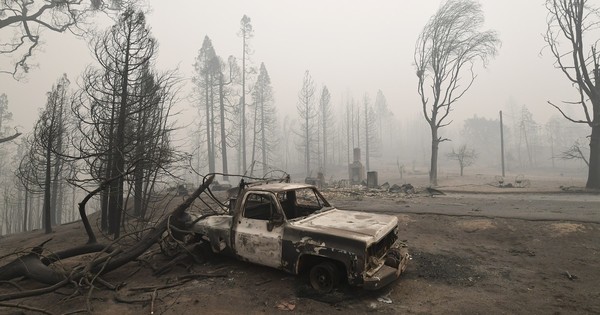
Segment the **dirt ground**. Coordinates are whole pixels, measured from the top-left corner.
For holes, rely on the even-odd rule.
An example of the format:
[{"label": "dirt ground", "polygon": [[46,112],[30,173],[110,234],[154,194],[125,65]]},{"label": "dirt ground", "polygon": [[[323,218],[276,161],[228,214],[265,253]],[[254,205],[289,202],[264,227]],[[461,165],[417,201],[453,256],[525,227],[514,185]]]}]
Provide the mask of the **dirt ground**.
[{"label": "dirt ground", "polygon": [[[447,181],[439,188],[447,194],[433,197],[419,189],[416,194],[393,194],[370,191],[328,190],[324,195],[338,208],[389,213],[398,216],[401,226],[401,237],[408,243],[412,259],[406,271],[399,280],[379,291],[370,292],[354,288],[343,287],[326,296],[315,296],[309,289],[305,279],[268,268],[216,256],[201,264],[182,264],[163,276],[155,277],[145,261],[135,262],[105,276],[104,280],[121,286],[117,292],[99,288],[90,291],[78,292],[67,288],[38,297],[6,302],[41,308],[52,314],[84,312],[89,306],[95,314],[277,314],[356,314],[371,313],[394,314],[600,314],[600,195],[596,193],[582,193],[568,182],[566,186],[558,182],[537,182],[526,188],[501,189],[487,184],[492,180],[474,179],[473,184],[459,185]],[[0,257],[19,248],[36,245],[49,237],[39,231],[0,238]],[[58,228],[47,247],[56,249],[84,242],[82,227],[76,222]],[[14,308],[0,307],[0,314],[40,314],[36,312]],[[0,294],[15,291],[12,285],[1,283]],[[37,286],[26,279],[17,283],[25,289]],[[185,283],[184,276],[191,273],[199,276]],[[167,262],[156,255],[153,262],[159,264]]]}]

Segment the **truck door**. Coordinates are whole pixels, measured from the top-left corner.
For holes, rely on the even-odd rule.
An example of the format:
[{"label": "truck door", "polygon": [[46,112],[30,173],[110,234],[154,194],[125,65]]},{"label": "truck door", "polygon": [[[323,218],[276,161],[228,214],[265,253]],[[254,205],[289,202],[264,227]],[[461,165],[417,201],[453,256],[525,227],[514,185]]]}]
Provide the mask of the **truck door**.
[{"label": "truck door", "polygon": [[[282,224],[283,212],[273,194],[266,192],[250,192],[244,197],[242,213],[237,218],[237,225],[235,231],[235,242],[234,247],[237,255],[241,258],[248,261],[259,264],[277,268],[281,268],[281,259],[283,228],[284,224]],[[280,223],[275,225],[273,220],[279,218]]]}]

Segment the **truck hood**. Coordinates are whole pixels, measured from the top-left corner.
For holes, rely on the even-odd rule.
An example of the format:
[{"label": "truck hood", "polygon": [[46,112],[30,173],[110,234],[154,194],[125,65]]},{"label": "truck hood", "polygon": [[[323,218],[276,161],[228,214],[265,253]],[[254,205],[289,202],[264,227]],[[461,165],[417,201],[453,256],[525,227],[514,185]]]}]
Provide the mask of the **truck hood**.
[{"label": "truck hood", "polygon": [[312,215],[291,224],[296,227],[305,230],[338,235],[337,236],[350,238],[362,241],[368,244],[376,242],[380,240],[397,226],[398,222],[397,217],[383,214],[377,214],[364,212],[340,210],[336,208]]}]

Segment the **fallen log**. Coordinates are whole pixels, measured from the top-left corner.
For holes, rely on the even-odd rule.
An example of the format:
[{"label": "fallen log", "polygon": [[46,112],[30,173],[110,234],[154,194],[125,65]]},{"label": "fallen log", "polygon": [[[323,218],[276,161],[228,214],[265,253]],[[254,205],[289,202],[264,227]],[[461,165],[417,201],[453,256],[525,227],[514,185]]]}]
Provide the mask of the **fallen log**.
[{"label": "fallen log", "polygon": [[25,276],[41,283],[52,285],[60,282],[65,279],[65,277],[43,263],[41,259],[41,255],[43,251],[43,246],[52,239],[48,239],[41,244],[33,248],[28,254],[21,256],[0,268],[0,280],[9,280],[18,277]]}]

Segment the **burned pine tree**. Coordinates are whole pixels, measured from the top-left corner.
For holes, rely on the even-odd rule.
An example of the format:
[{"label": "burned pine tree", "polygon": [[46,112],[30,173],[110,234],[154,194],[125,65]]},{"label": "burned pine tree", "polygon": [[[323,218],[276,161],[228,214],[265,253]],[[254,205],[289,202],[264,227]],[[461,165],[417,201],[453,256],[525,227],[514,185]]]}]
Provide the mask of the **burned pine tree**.
[{"label": "burned pine tree", "polygon": [[[225,63],[217,54],[209,37],[205,36],[202,46],[198,53],[194,66],[194,74],[193,78],[195,99],[199,117],[204,121],[199,126],[199,132],[194,136],[198,145],[196,149],[197,153],[194,157],[199,161],[204,158],[208,161],[208,172],[212,173],[216,171],[217,159],[220,153],[223,173],[227,174],[229,169],[228,147],[232,146],[234,134],[239,134],[239,130],[233,128],[236,113],[236,109],[231,100],[233,86],[239,75],[239,70],[236,63],[236,59],[231,55]],[[206,149],[201,148],[201,141],[205,141]],[[229,179],[224,174],[224,180]]]},{"label": "burned pine tree", "polygon": [[298,147],[301,152],[304,156],[306,177],[311,175],[311,152],[314,146],[315,131],[314,127],[316,123],[317,113],[314,107],[315,89],[313,80],[308,70],[307,69],[304,76],[302,86],[298,94],[298,98],[297,109],[300,120],[299,133],[301,143]]},{"label": "burned pine tree", "polygon": [[51,233],[53,224],[61,223],[63,176],[63,167],[66,162],[62,154],[65,146],[68,142],[68,134],[65,129],[68,119],[68,101],[67,90],[70,82],[64,75],[48,94],[46,106],[41,112],[32,135],[29,139],[29,151],[22,161],[19,172],[21,180],[25,183],[27,190],[32,190],[34,186],[43,196],[43,227],[46,233]]},{"label": "burned pine tree", "polygon": [[319,115],[321,127],[322,141],[322,146],[323,150],[322,155],[322,162],[321,166],[324,172],[326,172],[328,163],[329,153],[331,151],[329,145],[332,139],[333,127],[333,118],[331,100],[331,95],[327,87],[328,86],[323,86],[320,96],[319,101]]},{"label": "burned pine tree", "polygon": [[[164,136],[164,112],[160,107],[163,90],[162,83],[149,71],[155,53],[156,43],[147,26],[144,14],[128,8],[114,25],[94,42],[94,53],[100,65],[99,69],[90,68],[85,72],[83,91],[74,107],[80,121],[80,128],[83,138],[79,150],[82,158],[86,160],[89,174],[97,184],[111,178],[120,178],[115,180],[102,191],[102,227],[117,238],[120,233],[121,220],[123,216],[126,178],[124,174],[137,167],[138,175],[144,176],[147,163],[155,163],[156,152],[162,152],[163,147],[152,142],[150,147],[140,150],[141,146],[148,145],[149,139],[160,139]],[[140,180],[133,179],[136,193],[140,194],[141,190]],[[136,211],[141,215],[141,198],[137,198]],[[163,118],[157,124],[156,115]]]},{"label": "burned pine tree", "polygon": [[[214,127],[215,118],[214,115],[215,93],[218,78],[217,74],[219,63],[218,59],[211,41],[209,37],[205,36],[202,46],[199,52],[194,65],[195,71],[193,79],[195,86],[195,90],[198,100],[197,106],[199,115],[204,118],[204,132],[206,136],[206,157],[208,161],[208,172],[212,173],[215,172],[215,154],[216,148],[215,144]],[[203,150],[198,150],[199,154]]]},{"label": "burned pine tree", "polygon": [[174,148],[171,146],[170,133],[173,129],[169,120],[175,95],[176,84],[172,73],[157,74],[152,72],[145,66],[135,91],[137,102],[133,117],[134,128],[129,128],[127,138],[134,139],[132,154],[127,161],[133,161],[133,170],[132,178],[126,177],[129,186],[133,186],[134,201],[133,216],[140,218],[145,218],[150,201],[149,197],[154,188],[155,183],[162,170],[174,162],[177,158]]},{"label": "burned pine tree", "polygon": [[247,75],[252,71],[247,68],[248,57],[252,53],[249,41],[254,35],[254,31],[251,22],[251,18],[246,15],[244,15],[240,21],[240,29],[238,34],[242,39],[242,94],[240,102],[240,118],[239,125],[240,137],[239,154],[240,158],[238,164],[241,162],[241,170],[245,171],[247,168],[247,154],[246,150],[247,148],[246,125],[246,103],[247,105],[246,95],[248,86],[247,81]]},{"label": "burned pine tree", "polygon": [[[378,90],[376,96],[374,104],[375,118],[376,119],[378,144],[382,150],[387,149],[392,149],[399,139],[397,139],[394,135],[398,127],[399,123],[394,117],[393,113],[390,109],[385,95],[382,90]],[[383,154],[387,154],[391,153],[391,150],[387,152],[382,152]]]},{"label": "burned pine tree", "polygon": [[217,82],[218,88],[219,123],[221,156],[223,177],[224,180],[228,180],[229,165],[228,156],[228,149],[234,141],[230,139],[235,137],[235,128],[232,128],[234,124],[232,123],[235,119],[235,102],[229,100],[233,93],[232,85],[239,76],[239,70],[235,57],[229,55],[227,63],[223,62],[219,57],[219,66],[217,74],[218,78]]},{"label": "burned pine tree", "polygon": [[370,158],[378,149],[379,137],[377,131],[377,118],[373,106],[370,106],[370,102],[367,94],[365,94],[364,99],[364,121],[365,143],[365,162],[366,172],[371,171],[370,164]]},{"label": "burned pine tree", "polygon": [[[262,175],[266,174],[268,165],[271,164],[273,152],[276,142],[276,110],[273,104],[273,92],[270,77],[264,63],[261,63],[257,79],[252,93],[254,110],[253,129],[252,162],[258,161],[257,151],[260,151],[260,159],[262,166]],[[252,171],[255,168],[251,167]]]}]

